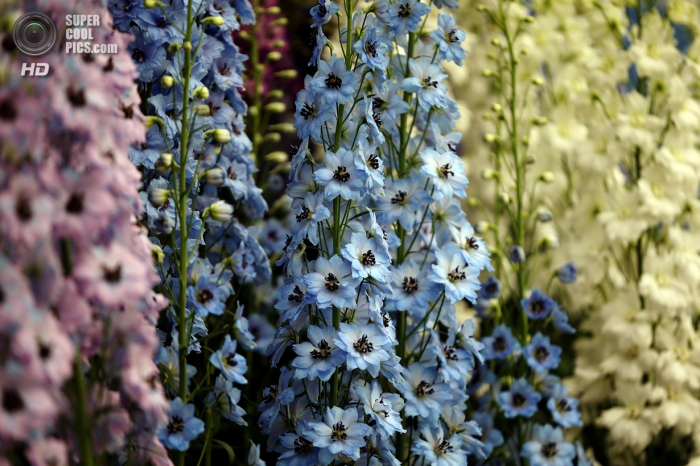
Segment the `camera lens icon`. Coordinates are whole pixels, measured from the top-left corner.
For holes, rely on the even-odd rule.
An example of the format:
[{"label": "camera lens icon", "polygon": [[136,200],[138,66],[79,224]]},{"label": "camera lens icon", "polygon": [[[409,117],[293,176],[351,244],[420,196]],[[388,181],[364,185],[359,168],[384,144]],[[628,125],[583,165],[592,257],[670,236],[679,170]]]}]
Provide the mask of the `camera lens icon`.
[{"label": "camera lens icon", "polygon": [[50,51],[56,42],[57,34],[55,25],[49,17],[43,13],[33,12],[22,15],[14,24],[12,33],[15,44],[20,51],[26,55],[31,56],[40,56]]}]

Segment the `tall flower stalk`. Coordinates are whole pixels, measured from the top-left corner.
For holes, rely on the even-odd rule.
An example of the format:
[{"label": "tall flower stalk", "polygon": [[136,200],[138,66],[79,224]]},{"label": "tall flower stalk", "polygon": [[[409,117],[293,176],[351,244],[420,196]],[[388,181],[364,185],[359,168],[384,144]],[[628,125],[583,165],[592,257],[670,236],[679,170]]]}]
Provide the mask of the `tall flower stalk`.
[{"label": "tall flower stalk", "polygon": [[[257,241],[258,230],[247,225],[264,214],[268,207],[253,179],[257,170],[250,154],[253,144],[245,133],[246,104],[241,96],[243,64],[247,58],[234,43],[233,34],[243,24],[255,23],[255,10],[247,0],[202,2],[191,0],[169,3],[113,0],[110,5],[117,27],[135,33],[136,39],[129,47],[139,72],[139,90],[144,100],[143,110],[150,127],[145,141],[133,147],[130,154],[144,175],[143,197],[150,201],[145,222],[157,248],[161,281],[158,287],[171,303],[161,323],[162,345],[157,361],[172,401],[168,420],[158,434],[179,465],[195,460],[196,464],[211,464],[213,442],[241,456],[246,446],[216,437],[223,420],[246,427],[245,410],[239,406],[242,391],[236,386],[247,385],[247,358],[238,352],[239,345],[249,352],[257,347],[247,318],[243,316],[247,286],[268,282],[271,272],[266,253]],[[194,440],[197,448],[189,448]],[[189,365],[195,358],[197,366]]]},{"label": "tall flower stalk", "polygon": [[[443,461],[459,463],[480,447],[478,424],[466,420],[465,384],[483,346],[473,339],[474,323],[458,319],[454,305],[464,299],[476,301],[479,271],[490,266],[489,255],[481,238],[475,237],[457,198],[466,198],[467,180],[462,162],[454,152],[461,136],[452,132],[458,114],[454,100],[446,94],[441,60],[460,62],[466,54],[459,44],[463,37],[449,11],[441,12],[439,29],[428,33],[424,26],[431,7],[421,2],[376,2],[358,11],[356,0],[338,3],[322,0],[311,11],[317,33],[311,64],[318,67],[296,99],[296,127],[302,142],[292,160],[292,181],[288,189],[298,220],[280,262],[288,277],[278,296],[277,307],[281,312],[280,327],[268,351],[274,364],[283,366],[279,382],[265,389],[259,422],[269,437],[268,448],[280,453],[278,464],[327,464],[345,460],[402,464]],[[330,45],[321,26],[337,18],[341,49],[332,48],[329,60],[320,59],[324,48]],[[438,2],[437,7],[456,8],[454,2]]]}]

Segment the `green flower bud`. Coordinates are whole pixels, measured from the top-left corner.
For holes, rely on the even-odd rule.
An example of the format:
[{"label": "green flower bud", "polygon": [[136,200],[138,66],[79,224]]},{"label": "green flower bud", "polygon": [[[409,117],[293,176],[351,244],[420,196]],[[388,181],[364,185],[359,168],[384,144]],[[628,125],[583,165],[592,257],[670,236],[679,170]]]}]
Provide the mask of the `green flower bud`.
[{"label": "green flower bud", "polygon": [[276,151],[265,155],[265,161],[269,161],[277,163],[283,163],[288,161],[289,157],[287,153],[283,151]]},{"label": "green flower bud", "polygon": [[231,141],[232,137],[230,131],[229,131],[225,129],[217,129],[213,131],[213,137],[216,142],[221,143],[227,143]]},{"label": "green flower bud", "polygon": [[281,140],[281,136],[280,134],[275,132],[265,134],[263,140],[265,142],[277,143]]},{"label": "green flower bud", "polygon": [[164,204],[169,197],[170,191],[165,189],[155,188],[148,191],[148,200],[154,207],[158,207]]},{"label": "green flower bud", "polygon": [[196,99],[205,99],[209,98],[210,93],[207,87],[197,87],[193,92],[193,97]]},{"label": "green flower bud", "polygon": [[154,168],[158,174],[162,174],[168,171],[172,165],[173,159],[173,155],[170,153],[162,153],[159,157],[154,164]]},{"label": "green flower bud", "polygon": [[282,55],[281,53],[277,51],[272,51],[274,52],[270,52],[267,56],[267,60],[273,62],[274,62],[278,61],[282,59]]},{"label": "green flower bud", "polygon": [[289,70],[285,70],[274,73],[274,76],[283,79],[292,79],[297,77],[298,76],[298,72],[294,69],[287,69]]},{"label": "green flower bud", "polygon": [[207,183],[213,186],[218,187],[224,183],[225,179],[225,174],[223,170],[217,166],[206,171],[206,179]]},{"label": "green flower bud", "polygon": [[200,104],[202,105],[197,105],[194,107],[195,111],[198,116],[208,116],[211,114],[211,110],[209,106],[210,105]]},{"label": "green flower bud", "polygon": [[220,200],[213,203],[208,207],[205,210],[203,214],[205,216],[211,216],[215,220],[221,222],[227,222],[232,219],[233,211],[233,206],[232,206],[221,200]]},{"label": "green flower bud", "polygon": [[286,110],[286,106],[284,103],[280,102],[273,102],[268,104],[263,108],[267,111],[273,113],[284,113]]},{"label": "green flower bud", "polygon": [[272,131],[276,131],[281,133],[290,134],[295,133],[296,129],[293,124],[289,123],[280,123],[278,124],[270,125],[269,128]]},{"label": "green flower bud", "polygon": [[149,128],[156,124],[160,125],[164,123],[162,119],[160,117],[154,116],[145,116],[143,120],[144,125]]},{"label": "green flower bud", "polygon": [[173,86],[174,84],[174,80],[173,76],[165,75],[161,77],[160,82],[161,86],[165,88],[169,88]]}]

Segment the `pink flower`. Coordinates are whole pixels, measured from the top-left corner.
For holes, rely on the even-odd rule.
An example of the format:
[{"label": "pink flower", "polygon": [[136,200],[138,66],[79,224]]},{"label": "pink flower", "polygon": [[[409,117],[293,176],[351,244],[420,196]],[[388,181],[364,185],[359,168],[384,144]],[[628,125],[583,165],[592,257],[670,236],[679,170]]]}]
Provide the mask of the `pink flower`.
[{"label": "pink flower", "polygon": [[52,438],[42,438],[36,441],[31,442],[25,454],[28,460],[32,466],[68,466],[67,448],[65,443],[60,440]]},{"label": "pink flower", "polygon": [[34,244],[47,235],[50,231],[54,206],[51,198],[44,190],[36,178],[27,173],[14,175],[9,181],[8,187],[0,192],[0,238],[3,237],[11,243],[7,246],[11,248],[16,245],[29,245]]},{"label": "pink flower", "polygon": [[39,433],[50,427],[58,411],[58,407],[54,398],[47,389],[3,375],[0,381],[0,437],[21,440],[27,439],[30,434]]},{"label": "pink flower", "polygon": [[95,300],[109,308],[116,308],[139,299],[149,292],[151,284],[150,278],[152,271],[149,264],[145,264],[140,260],[128,249],[120,244],[114,242],[108,247],[95,247],[75,265],[74,275],[82,290],[86,296]]}]

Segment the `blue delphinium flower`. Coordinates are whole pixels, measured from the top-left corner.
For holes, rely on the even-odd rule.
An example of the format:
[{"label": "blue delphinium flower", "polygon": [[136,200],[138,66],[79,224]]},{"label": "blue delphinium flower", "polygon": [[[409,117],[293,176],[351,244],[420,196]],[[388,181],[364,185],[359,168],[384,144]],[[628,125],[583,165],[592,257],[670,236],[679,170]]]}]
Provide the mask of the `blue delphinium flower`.
[{"label": "blue delphinium flower", "polygon": [[339,11],[339,7],[331,0],[319,0],[319,5],[313,7],[310,12],[314,22],[311,27],[319,27],[324,24],[328,23],[333,15],[334,15]]},{"label": "blue delphinium flower", "polygon": [[372,429],[366,424],[358,422],[358,416],[357,409],[353,408],[345,410],[339,407],[332,407],[324,411],[322,420],[314,422],[309,422],[309,432],[304,434],[314,446],[320,448],[319,458],[323,464],[329,464],[337,454],[341,453],[357,461],[360,457],[360,450],[365,444],[363,437],[368,436]]},{"label": "blue delphinium flower", "polygon": [[568,314],[560,308],[560,307],[555,301],[555,305],[552,311],[552,318],[555,325],[560,332],[565,333],[575,333],[576,331],[568,322]]},{"label": "blue delphinium flower", "polygon": [[439,293],[439,286],[435,283],[427,279],[428,269],[421,270],[420,266],[410,258],[398,266],[391,268],[394,289],[393,298],[388,299],[386,304],[390,310],[408,311],[412,315],[421,319],[427,310],[428,302],[436,299]]},{"label": "blue delphinium flower", "polygon": [[328,40],[323,31],[321,27],[318,27],[316,36],[312,39],[314,45],[311,58],[308,64],[310,66],[317,67],[324,47],[328,44]]},{"label": "blue delphinium flower", "polygon": [[576,454],[573,444],[563,441],[563,434],[561,428],[554,428],[550,425],[535,425],[534,438],[524,444],[520,455],[529,460],[531,466],[557,466],[572,465]]},{"label": "blue delphinium flower", "polygon": [[497,400],[503,411],[505,418],[513,418],[519,416],[526,417],[531,417],[537,410],[537,405],[542,397],[525,379],[521,378],[514,381],[508,391],[504,391],[498,394]]},{"label": "blue delphinium flower", "polygon": [[499,281],[493,276],[489,275],[486,280],[486,281],[482,283],[479,293],[481,298],[486,299],[495,299],[499,297],[501,292],[501,285]]},{"label": "blue delphinium flower", "polygon": [[380,385],[377,380],[373,380],[370,384],[360,381],[355,382],[352,388],[352,392],[362,404],[364,413],[369,416],[374,422],[375,429],[377,430],[380,438],[387,439],[398,432],[402,433],[406,432],[401,423],[401,417],[399,413],[404,405],[403,401],[399,395],[387,392],[383,392]]},{"label": "blue delphinium flower", "polygon": [[336,345],[335,340],[337,333],[333,327],[328,327],[323,329],[312,325],[307,329],[307,341],[294,345],[293,348],[298,357],[292,361],[292,366],[296,368],[295,377],[300,379],[305,378],[312,381],[318,378],[323,381],[328,381],[337,367],[344,363],[346,358],[346,353]]},{"label": "blue delphinium flower", "polygon": [[559,365],[562,348],[550,344],[550,338],[538,332],[532,339],[530,343],[523,348],[523,353],[529,366],[537,372],[544,372],[555,368]]},{"label": "blue delphinium flower", "polygon": [[306,138],[310,137],[317,142],[321,142],[321,129],[324,123],[334,116],[335,110],[332,106],[324,104],[322,95],[309,91],[301,91],[302,97],[296,99],[295,127],[298,129],[300,137]]},{"label": "blue delphinium flower", "polygon": [[221,349],[211,354],[209,361],[215,367],[222,371],[225,376],[235,382],[241,384],[246,384],[247,381],[243,374],[247,373],[247,363],[245,358],[241,355],[236,353],[237,341],[231,339],[230,335],[226,335],[224,342]]},{"label": "blue delphinium flower", "polygon": [[342,251],[343,257],[350,262],[352,269],[352,274],[353,278],[366,278],[371,277],[378,280],[383,280],[389,273],[389,266],[391,262],[391,256],[380,246],[375,238],[369,237],[363,232],[353,233],[349,243],[345,245]]},{"label": "blue delphinium flower", "polygon": [[447,107],[446,86],[441,82],[448,77],[439,65],[426,58],[422,58],[418,60],[410,59],[409,66],[411,73],[411,77],[405,78],[401,85],[402,89],[409,92],[416,93],[420,106],[427,111],[432,107],[443,108]]},{"label": "blue delphinium flower", "polygon": [[421,419],[434,425],[437,424],[440,415],[443,409],[443,405],[451,400],[450,388],[447,384],[438,382],[437,367],[427,367],[419,363],[413,363],[405,369],[403,376],[405,381],[398,387],[406,401],[405,412],[406,416],[411,417],[419,416]]},{"label": "blue delphinium flower", "polygon": [[335,255],[330,260],[320,257],[316,262],[316,272],[314,272],[304,275],[303,279],[307,287],[307,292],[314,297],[317,305],[321,308],[326,308],[331,306],[355,308],[356,291],[355,288],[359,283],[360,279],[356,279],[351,276],[352,269],[350,263],[343,261],[342,257]]},{"label": "blue delphinium flower", "polygon": [[484,349],[482,352],[485,360],[500,359],[504,359],[515,352],[519,351],[521,347],[520,343],[514,337],[510,328],[503,324],[499,324],[493,331],[491,336],[483,338]]},{"label": "blue delphinium flower", "polygon": [[359,59],[373,70],[386,70],[389,63],[389,57],[388,55],[389,45],[385,43],[385,35],[378,34],[377,30],[371,22],[367,27],[364,36],[353,45],[353,49],[358,53]]},{"label": "blue delphinium flower", "polygon": [[557,274],[558,277],[561,282],[567,284],[576,282],[578,270],[577,269],[572,262],[569,262],[559,268]]},{"label": "blue delphinium flower", "polygon": [[318,72],[312,80],[310,84],[313,91],[323,96],[324,102],[329,105],[337,103],[344,104],[348,102],[355,94],[355,89],[359,82],[359,77],[351,71],[346,70],[344,61],[341,57],[334,56],[330,62],[320,61],[318,65]]},{"label": "blue delphinium flower", "polygon": [[374,377],[378,376],[381,363],[389,359],[389,354],[386,349],[389,345],[389,341],[387,337],[379,331],[375,324],[370,324],[363,326],[356,324],[349,324],[341,323],[339,332],[334,341],[338,347],[346,352],[346,362],[348,369],[354,369],[367,370]]},{"label": "blue delphinium flower", "polygon": [[416,32],[420,24],[422,17],[431,12],[430,7],[418,0],[401,0],[389,5],[389,11],[390,29],[396,36],[407,31]]},{"label": "blue delphinium flower", "polygon": [[421,438],[417,439],[411,450],[420,458],[432,465],[447,466],[459,466],[467,463],[467,458],[466,454],[462,449],[462,438],[454,432],[448,439],[441,425],[436,429],[426,425],[421,430]]},{"label": "blue delphinium flower", "polygon": [[206,398],[205,403],[208,407],[215,406],[220,413],[222,417],[244,427],[248,425],[243,417],[246,413],[245,409],[239,406],[241,395],[241,391],[233,386],[233,382],[225,377],[222,373],[216,379],[214,388]]},{"label": "blue delphinium flower", "polygon": [[216,283],[217,276],[205,275],[200,275],[195,285],[187,288],[188,301],[190,305],[197,314],[205,318],[208,314],[217,315],[221,315],[225,308],[225,302],[230,293],[230,287],[220,285]]},{"label": "blue delphinium flower", "polygon": [[553,392],[547,402],[547,406],[551,413],[554,420],[564,428],[577,427],[582,425],[581,414],[578,410],[579,400],[575,398],[567,396],[567,388],[563,385],[559,384],[554,387]]},{"label": "blue delphinium flower", "polygon": [[279,441],[282,448],[280,457],[276,463],[280,466],[309,466],[318,464],[318,460],[319,448],[314,445],[307,437],[311,437],[309,425],[307,419],[301,419],[297,422],[295,432],[287,432],[279,437]]},{"label": "blue delphinium flower", "polygon": [[191,404],[185,405],[179,397],[171,401],[167,423],[161,426],[158,433],[158,437],[165,447],[173,450],[184,451],[189,448],[189,443],[200,435],[204,431],[205,425],[203,421],[194,416],[195,405]]},{"label": "blue delphinium flower", "polygon": [[456,27],[456,21],[454,16],[449,13],[444,13],[439,15],[438,20],[438,29],[434,31],[430,34],[431,39],[439,46],[439,57],[441,60],[452,61],[461,66],[462,62],[466,55],[466,53],[460,44],[466,39],[466,34],[460,29]]},{"label": "blue delphinium flower", "polygon": [[478,270],[472,267],[468,267],[461,254],[457,253],[453,250],[443,251],[439,250],[434,253],[437,260],[437,264],[432,265],[428,278],[436,283],[444,285],[445,289],[445,295],[450,303],[454,303],[465,298],[475,303],[477,297],[476,292],[480,286],[478,279]]},{"label": "blue delphinium flower", "polygon": [[412,229],[417,217],[424,211],[426,206],[433,202],[433,198],[423,189],[424,180],[419,176],[413,176],[408,178],[397,179],[387,183],[385,190],[385,195],[378,200],[377,205],[380,210],[377,215],[379,220],[384,224],[390,224],[398,220],[405,230]]},{"label": "blue delphinium flower", "polygon": [[555,302],[538,288],[533,291],[529,297],[522,300],[521,304],[527,315],[530,319],[537,320],[544,319],[549,316],[550,313],[555,306]]},{"label": "blue delphinium flower", "polygon": [[509,251],[508,256],[511,262],[517,264],[521,263],[525,261],[525,253],[522,247],[517,245],[513,245]]},{"label": "blue delphinium flower", "polygon": [[326,152],[324,161],[325,167],[318,169],[314,172],[313,178],[318,184],[325,187],[325,191],[326,199],[332,200],[339,196],[346,200],[353,200],[357,201],[361,198],[367,175],[365,171],[357,167],[354,161],[356,156],[353,151],[341,148],[336,153],[330,152]]},{"label": "blue delphinium flower", "polygon": [[464,174],[465,169],[463,165],[457,161],[458,157],[452,152],[441,152],[431,149],[426,149],[420,152],[420,156],[424,164],[421,170],[432,182],[435,189],[432,195],[438,200],[444,197],[451,198],[455,196],[462,198],[466,197],[465,190],[468,184],[467,178]]},{"label": "blue delphinium flower", "polygon": [[318,192],[316,194],[308,193],[301,204],[296,217],[297,222],[293,230],[294,238],[300,241],[308,237],[312,245],[317,245],[319,240],[318,231],[319,223],[329,218],[331,214],[330,210],[324,205],[325,198],[324,193]]}]

